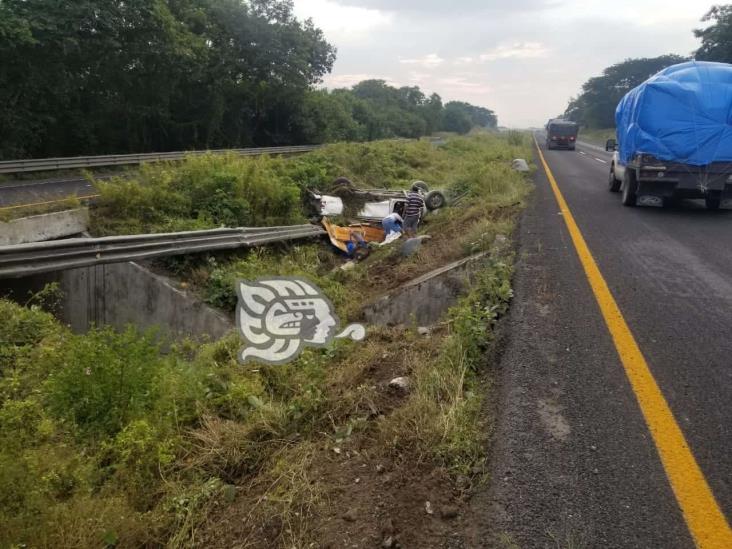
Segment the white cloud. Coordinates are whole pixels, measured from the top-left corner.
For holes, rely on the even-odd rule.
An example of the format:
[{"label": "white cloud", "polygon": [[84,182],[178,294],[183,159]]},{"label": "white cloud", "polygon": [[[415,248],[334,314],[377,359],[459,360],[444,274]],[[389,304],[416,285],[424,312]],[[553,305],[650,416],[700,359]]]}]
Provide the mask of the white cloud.
[{"label": "white cloud", "polygon": [[324,83],[326,87],[331,89],[340,88],[345,88],[350,87],[362,81],[374,79],[385,80],[387,84],[394,86],[398,86],[402,85],[390,78],[382,75],[363,73],[358,73],[354,74],[327,75],[324,79]]},{"label": "white cloud", "polygon": [[699,21],[715,0],[511,0],[335,0],[294,0],[298,17],[312,16],[315,24],[324,30],[327,40],[339,49],[332,75],[324,79],[329,87],[349,86],[367,78],[380,78],[396,85],[418,85],[425,93],[439,93],[444,101],[463,100],[495,110],[502,125],[515,126],[541,125],[546,119],[561,113],[586,80],[601,73],[604,68],[630,57],[651,57],[669,53],[688,55],[699,46],[691,30],[705,25]]},{"label": "white cloud", "polygon": [[436,13],[444,14],[449,13],[474,13],[489,12],[503,14],[542,9],[557,4],[563,0],[513,0],[509,3],[504,0],[460,0],[456,2],[448,2],[444,0],[333,0],[343,5],[356,6],[390,10],[389,11],[425,14]]},{"label": "white cloud", "polygon": [[549,51],[544,45],[538,42],[518,42],[511,44],[502,44],[478,56],[480,60],[486,62],[502,59],[511,59],[509,58],[526,59],[541,58],[546,57]]},{"label": "white cloud", "polygon": [[431,53],[419,58],[405,59],[400,59],[399,63],[403,64],[414,65],[429,69],[437,67],[444,63],[444,60],[435,53]]},{"label": "white cloud", "polygon": [[469,65],[473,63],[474,63],[475,59],[473,57],[469,56],[463,56],[455,59],[453,63],[458,66]]},{"label": "white cloud", "polygon": [[436,82],[440,90],[446,90],[449,99],[457,99],[462,97],[461,94],[479,95],[492,93],[493,88],[479,78],[462,76],[447,77],[439,78]]},{"label": "white cloud", "polygon": [[294,12],[297,17],[303,19],[312,18],[317,26],[324,31],[328,39],[338,41],[365,37],[376,29],[390,25],[393,20],[393,13],[364,7],[346,6],[332,0],[298,0],[294,7]]}]

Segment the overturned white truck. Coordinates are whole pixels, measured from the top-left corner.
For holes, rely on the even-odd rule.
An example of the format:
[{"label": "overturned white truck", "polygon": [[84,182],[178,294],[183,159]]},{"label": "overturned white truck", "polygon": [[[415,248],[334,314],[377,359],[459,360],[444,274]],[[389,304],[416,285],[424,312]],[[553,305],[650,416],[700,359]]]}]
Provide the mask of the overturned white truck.
[{"label": "overturned white truck", "polygon": [[665,205],[677,198],[703,198],[708,209],[717,209],[724,200],[732,199],[732,64],[690,61],[666,68],[626,94],[617,106],[616,115],[617,140],[607,140],[606,150],[614,152],[609,175],[609,191],[622,193],[622,203],[627,206],[644,205]]}]

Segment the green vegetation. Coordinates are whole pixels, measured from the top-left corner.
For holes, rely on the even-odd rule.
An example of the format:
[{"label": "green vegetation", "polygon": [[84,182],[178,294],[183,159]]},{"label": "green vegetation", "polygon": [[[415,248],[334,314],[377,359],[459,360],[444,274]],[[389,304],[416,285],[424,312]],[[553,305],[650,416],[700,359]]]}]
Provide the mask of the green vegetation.
[{"label": "green vegetation", "polygon": [[591,78],[583,84],[582,91],[579,96],[571,100],[563,116],[586,127],[595,129],[602,128],[611,128],[615,126],[614,116],[616,107],[621,98],[629,91],[642,83],[652,75],[669,66],[685,61],[685,58],[675,55],[664,55],[655,58],[629,59],[605,69],[602,75]]},{"label": "green vegetation", "polygon": [[335,62],[335,48],[327,42],[321,30],[294,17],[292,0],[78,0],[61,4],[56,0],[1,0],[0,5],[0,117],[0,159],[294,144],[420,136],[445,127],[465,133],[473,126],[496,127],[493,112],[461,103],[443,105],[439,95],[426,96],[416,87],[393,88],[378,80],[365,81],[348,90],[322,91],[315,90]]},{"label": "green vegetation", "polygon": [[300,191],[290,172],[290,165],[281,159],[272,159],[268,157],[242,157],[218,155],[190,156],[182,163],[160,163],[145,165],[132,177],[126,176],[94,182],[101,196],[93,212],[93,230],[100,234],[128,234],[146,232],[160,232],[224,226],[262,226],[303,222],[300,205]]},{"label": "green vegetation", "polygon": [[[338,485],[331,485],[320,472],[334,454],[355,449],[398,467],[422,463],[443,467],[453,475],[471,475],[485,460],[482,369],[496,320],[506,311],[510,297],[511,254],[507,251],[489,258],[470,292],[427,339],[411,328],[371,329],[365,342],[338,341],[327,349],[305,351],[295,362],[284,366],[240,365],[235,358],[241,344],[236,334],[208,344],[180,343],[164,354],[154,333],[97,329],[85,335],[73,335],[37,305],[21,306],[0,300],[0,546],[191,546],[224,547],[239,543],[256,547],[302,547],[318,538],[318,521]],[[509,234],[529,186],[523,176],[509,169],[511,158],[530,155],[530,140],[525,134],[489,135],[451,139],[440,147],[420,142],[333,145],[311,155],[287,159],[192,158],[178,166],[149,166],[125,190],[135,207],[119,211],[116,191],[102,184],[107,229],[217,223],[222,215],[245,215],[250,190],[267,180],[271,211],[289,220],[301,215],[291,202],[301,186],[327,184],[335,174],[349,176],[358,184],[399,186],[421,178],[460,200],[426,220],[424,229],[434,237],[414,257],[400,259],[394,247],[379,249],[349,272],[334,268],[340,261],[327,244],[316,243],[181,260],[171,265],[211,303],[231,311],[235,303],[233,280],[271,274],[301,274],[315,281],[332,299],[342,320],[356,320],[364,301],[410,277],[448,261],[490,247],[498,234]],[[384,382],[403,374],[413,380],[412,393],[397,399],[385,393]],[[233,195],[226,214],[204,205],[203,199],[223,188]],[[164,209],[159,219],[150,203]]]},{"label": "green vegetation", "polygon": [[603,128],[595,129],[585,128],[581,129],[578,135],[578,139],[584,141],[594,144],[598,146],[604,147],[608,139],[616,139],[616,134],[614,126],[613,128]]},{"label": "green vegetation", "polygon": [[701,45],[695,54],[695,58],[699,60],[724,62],[727,63],[732,63],[732,4],[712,6],[702,19],[702,22],[706,22],[710,23],[707,27],[694,30],[694,35],[701,40]]}]

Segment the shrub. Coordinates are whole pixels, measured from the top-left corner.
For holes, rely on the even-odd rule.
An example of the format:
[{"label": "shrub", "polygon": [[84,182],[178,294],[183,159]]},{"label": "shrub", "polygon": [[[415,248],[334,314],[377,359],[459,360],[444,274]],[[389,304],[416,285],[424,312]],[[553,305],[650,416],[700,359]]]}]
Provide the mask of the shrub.
[{"label": "shrub", "polygon": [[142,416],[157,398],[155,378],[163,363],[158,347],[154,342],[152,334],[140,335],[136,329],[131,327],[119,334],[111,328],[96,329],[83,336],[70,336],[68,343],[45,357],[54,365],[43,390],[49,410],[55,417],[73,423],[82,433],[94,436],[114,435],[131,420]]},{"label": "shrub", "polygon": [[175,457],[174,449],[175,441],[167,437],[144,419],[131,421],[115,437],[112,442],[105,444],[103,448],[107,455],[105,459],[114,464],[110,467],[114,470],[116,484],[128,495],[132,505],[139,510],[147,510],[153,501],[153,497],[159,489],[158,484],[162,470],[171,463]]},{"label": "shrub", "polygon": [[164,163],[143,165],[135,179],[116,178],[108,182],[95,182],[101,196],[97,207],[92,212],[92,227],[95,232],[103,234],[168,231],[204,228],[293,224],[303,221],[300,211],[300,189],[293,179],[284,166],[284,160],[267,157],[243,157],[210,154],[201,156],[191,156],[177,165]]}]

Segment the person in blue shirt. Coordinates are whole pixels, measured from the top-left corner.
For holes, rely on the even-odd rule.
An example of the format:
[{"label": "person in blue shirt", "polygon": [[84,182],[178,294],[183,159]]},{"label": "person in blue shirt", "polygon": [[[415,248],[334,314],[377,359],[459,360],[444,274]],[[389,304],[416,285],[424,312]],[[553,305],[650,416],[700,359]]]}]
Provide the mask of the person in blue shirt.
[{"label": "person in blue shirt", "polygon": [[402,227],[403,219],[398,213],[394,212],[385,217],[382,221],[382,226],[384,230],[386,236],[393,232],[402,233]]}]

